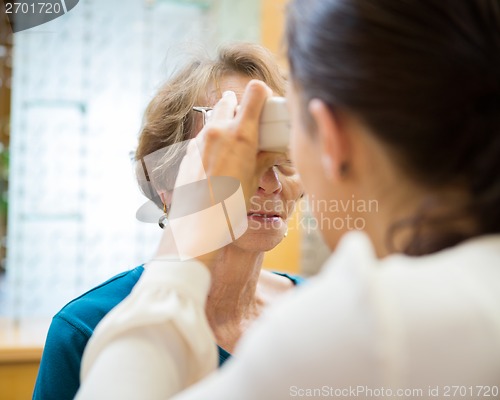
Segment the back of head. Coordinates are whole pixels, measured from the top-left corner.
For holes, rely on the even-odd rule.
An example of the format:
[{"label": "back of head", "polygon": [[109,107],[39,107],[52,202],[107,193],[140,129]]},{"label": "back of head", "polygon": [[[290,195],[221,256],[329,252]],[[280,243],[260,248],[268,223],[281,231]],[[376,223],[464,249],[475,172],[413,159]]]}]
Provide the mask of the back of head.
[{"label": "back of head", "polygon": [[[287,30],[288,52],[292,78],[301,93],[304,104],[313,98],[319,98],[335,109],[342,109],[353,113],[368,126],[379,141],[384,144],[399,167],[412,179],[431,191],[441,188],[459,188],[468,197],[458,212],[474,221],[474,228],[463,232],[431,229],[435,234],[417,235],[423,223],[430,227],[444,226],[442,216],[434,220],[425,210],[413,220],[415,234],[405,251],[410,254],[426,254],[457,243],[471,236],[500,232],[500,96],[500,2],[496,0],[292,0],[289,6]],[[456,213],[445,218],[458,218]]]},{"label": "back of head", "polygon": [[[219,48],[214,58],[202,54],[192,59],[170,79],[162,85],[147,107],[135,157],[137,162],[136,175],[143,193],[161,207],[162,203],[157,194],[156,190],[170,190],[175,182],[176,170],[183,156],[178,146],[171,146],[187,140],[195,136],[199,127],[198,120],[193,110],[193,106],[211,106],[208,93],[210,85],[218,86],[218,82],[226,75],[237,74],[261,80],[267,83],[277,95],[284,95],[285,81],[272,54],[260,45],[248,43],[234,43]],[[143,160],[149,156],[148,166]]]}]

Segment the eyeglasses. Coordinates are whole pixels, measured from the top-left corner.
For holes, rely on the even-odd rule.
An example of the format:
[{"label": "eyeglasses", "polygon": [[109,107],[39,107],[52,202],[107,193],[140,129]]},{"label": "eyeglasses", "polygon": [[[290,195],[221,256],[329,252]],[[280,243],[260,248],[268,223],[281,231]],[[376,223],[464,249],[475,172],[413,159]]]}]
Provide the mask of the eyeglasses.
[{"label": "eyeglasses", "polygon": [[203,121],[203,125],[207,125],[206,124],[210,115],[209,113],[214,109],[210,107],[204,107],[196,106],[192,108],[194,109],[193,110],[197,112],[201,112],[202,113]]}]

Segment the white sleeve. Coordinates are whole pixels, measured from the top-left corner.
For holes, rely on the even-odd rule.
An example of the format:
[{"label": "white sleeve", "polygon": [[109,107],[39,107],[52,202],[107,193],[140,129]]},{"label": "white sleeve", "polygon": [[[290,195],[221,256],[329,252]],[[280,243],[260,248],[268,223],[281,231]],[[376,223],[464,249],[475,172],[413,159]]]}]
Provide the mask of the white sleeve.
[{"label": "white sleeve", "polygon": [[115,398],[124,399],[166,399],[212,372],[217,366],[217,354],[214,338],[205,316],[205,304],[210,282],[210,273],[202,264],[195,261],[182,262],[156,261],[149,264],[131,294],[105,317],[97,327],[84,352],[81,371],[81,387],[75,399],[82,400],[90,399],[94,400]]}]

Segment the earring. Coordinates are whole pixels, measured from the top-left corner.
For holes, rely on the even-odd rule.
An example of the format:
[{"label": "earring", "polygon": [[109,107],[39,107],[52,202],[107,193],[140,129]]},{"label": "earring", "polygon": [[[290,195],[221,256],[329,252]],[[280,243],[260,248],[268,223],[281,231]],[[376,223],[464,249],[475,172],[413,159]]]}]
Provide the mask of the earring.
[{"label": "earring", "polygon": [[161,229],[164,229],[168,222],[168,218],[169,208],[166,204],[163,197],[163,194],[161,194],[162,201],[163,205],[163,214],[159,219],[158,223]]},{"label": "earring", "polygon": [[288,235],[288,228],[287,226],[285,233],[284,232],[284,237],[285,239]]}]

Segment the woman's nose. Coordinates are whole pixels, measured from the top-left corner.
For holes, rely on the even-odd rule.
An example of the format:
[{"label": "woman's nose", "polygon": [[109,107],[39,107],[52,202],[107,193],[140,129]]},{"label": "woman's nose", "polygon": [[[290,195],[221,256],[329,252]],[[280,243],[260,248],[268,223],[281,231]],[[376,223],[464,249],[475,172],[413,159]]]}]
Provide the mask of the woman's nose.
[{"label": "woman's nose", "polygon": [[259,183],[259,190],[267,194],[280,193],[282,190],[282,185],[280,181],[276,170],[274,166],[266,171],[262,176]]}]

